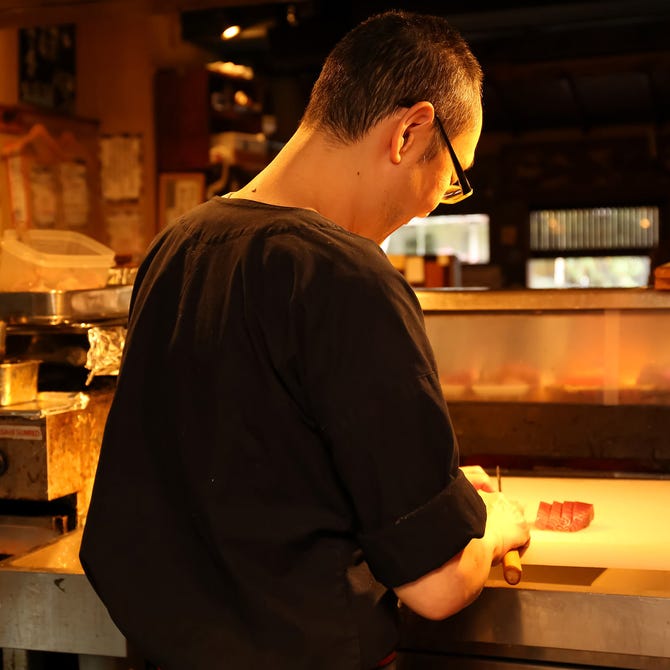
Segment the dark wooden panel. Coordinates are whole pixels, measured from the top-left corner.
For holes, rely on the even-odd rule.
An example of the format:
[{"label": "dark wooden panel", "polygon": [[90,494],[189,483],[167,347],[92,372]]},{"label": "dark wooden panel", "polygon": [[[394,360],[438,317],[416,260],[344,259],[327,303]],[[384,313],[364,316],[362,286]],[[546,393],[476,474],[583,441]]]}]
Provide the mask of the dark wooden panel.
[{"label": "dark wooden panel", "polygon": [[181,70],[159,70],[155,76],[155,104],[157,167],[159,172],[191,170],[204,170],[209,163],[210,122],[209,118],[208,81],[208,73],[203,66]]},{"label": "dark wooden panel", "polygon": [[487,467],[499,465],[518,470],[552,471],[557,470],[616,471],[670,474],[670,441],[667,430],[670,420],[670,406],[652,405],[616,405],[492,402],[451,402],[449,408],[464,463],[477,463]]}]

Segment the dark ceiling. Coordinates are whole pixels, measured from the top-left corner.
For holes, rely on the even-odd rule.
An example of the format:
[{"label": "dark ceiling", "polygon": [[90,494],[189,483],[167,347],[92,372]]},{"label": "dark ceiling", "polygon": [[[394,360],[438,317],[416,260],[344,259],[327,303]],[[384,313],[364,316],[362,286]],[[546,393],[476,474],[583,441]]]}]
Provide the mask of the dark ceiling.
[{"label": "dark ceiling", "polygon": [[[182,37],[205,48],[218,58],[251,64],[262,72],[313,79],[329,49],[344,32],[364,18],[385,9],[396,8],[443,15],[461,30],[485,71],[484,101],[487,131],[521,132],[528,130],[571,127],[586,129],[603,126],[637,124],[661,127],[670,122],[670,0],[618,0],[591,2],[523,2],[439,1],[383,2],[372,0],[306,0],[290,3],[276,2],[182,12]],[[231,21],[256,27],[240,39],[223,42],[218,38],[223,27]],[[294,26],[287,22],[290,4],[294,9]]]}]

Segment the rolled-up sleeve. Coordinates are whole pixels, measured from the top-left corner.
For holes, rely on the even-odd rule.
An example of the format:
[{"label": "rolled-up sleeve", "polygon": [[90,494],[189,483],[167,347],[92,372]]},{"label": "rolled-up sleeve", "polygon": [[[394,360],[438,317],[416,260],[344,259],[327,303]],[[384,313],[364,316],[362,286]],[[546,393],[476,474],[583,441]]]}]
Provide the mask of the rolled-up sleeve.
[{"label": "rolled-up sleeve", "polygon": [[360,540],[367,560],[378,580],[392,588],[415,580],[440,566],[464,549],[469,540],[483,536],[486,516],[485,507],[481,497],[459,470],[456,478],[444,489],[424,505],[399,518],[392,524],[374,531],[361,533]]}]

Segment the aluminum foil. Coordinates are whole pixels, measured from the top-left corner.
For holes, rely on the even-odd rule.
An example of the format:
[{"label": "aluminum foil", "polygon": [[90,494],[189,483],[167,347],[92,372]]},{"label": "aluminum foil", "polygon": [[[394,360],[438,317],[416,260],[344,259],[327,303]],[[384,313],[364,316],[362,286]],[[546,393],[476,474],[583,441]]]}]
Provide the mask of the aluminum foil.
[{"label": "aluminum foil", "polygon": [[95,376],[105,376],[118,375],[127,329],[123,326],[95,326],[88,329],[89,348],[85,367],[90,371],[86,381],[87,386]]}]

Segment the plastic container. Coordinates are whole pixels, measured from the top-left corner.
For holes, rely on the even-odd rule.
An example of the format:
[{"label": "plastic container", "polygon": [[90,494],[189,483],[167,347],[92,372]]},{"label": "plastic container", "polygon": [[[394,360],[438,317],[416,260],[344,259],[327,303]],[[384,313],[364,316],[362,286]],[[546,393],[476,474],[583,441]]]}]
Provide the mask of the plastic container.
[{"label": "plastic container", "polygon": [[19,240],[15,230],[5,230],[2,238],[0,256],[0,292],[41,292],[55,290],[75,290],[99,288],[106,286],[110,267],[114,264],[114,251],[88,236],[72,231],[46,230],[34,229],[27,232],[24,240]]}]

